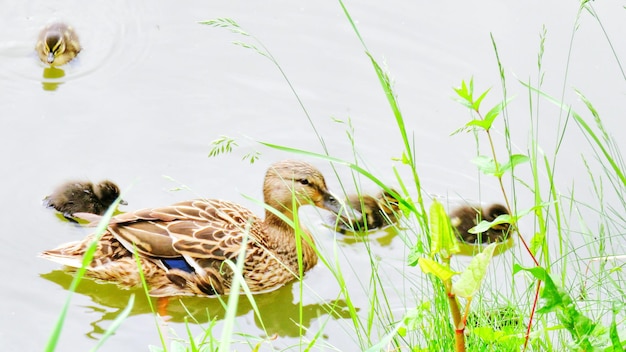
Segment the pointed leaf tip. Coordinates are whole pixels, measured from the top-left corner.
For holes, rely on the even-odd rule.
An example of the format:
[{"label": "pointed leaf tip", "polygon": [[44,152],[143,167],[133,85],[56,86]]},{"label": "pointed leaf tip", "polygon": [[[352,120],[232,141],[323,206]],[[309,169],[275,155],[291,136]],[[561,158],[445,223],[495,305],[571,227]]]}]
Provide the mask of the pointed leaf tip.
[{"label": "pointed leaf tip", "polygon": [[461,273],[459,278],[452,286],[452,291],[455,295],[466,298],[472,297],[479,288],[483,279],[496,247],[497,243],[492,243],[484,249],[482,253],[477,254],[471,261],[467,268]]}]

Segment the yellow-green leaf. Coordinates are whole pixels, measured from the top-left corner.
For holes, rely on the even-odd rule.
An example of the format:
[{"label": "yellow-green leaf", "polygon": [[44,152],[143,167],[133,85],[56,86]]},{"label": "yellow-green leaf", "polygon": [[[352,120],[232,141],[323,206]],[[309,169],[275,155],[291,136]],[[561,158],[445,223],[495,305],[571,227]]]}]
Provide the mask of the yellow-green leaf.
[{"label": "yellow-green leaf", "polygon": [[452,286],[452,291],[455,295],[466,298],[472,297],[479,287],[486,273],[487,268],[493,255],[493,253],[496,247],[497,243],[492,243],[484,249],[482,253],[480,253],[473,257],[469,265],[461,274],[459,278]]},{"label": "yellow-green leaf", "polygon": [[429,220],[431,239],[431,246],[430,255],[441,254],[443,257],[448,258],[453,254],[460,252],[458,242],[451,226],[449,217],[446,212],[442,204],[435,199],[429,210]]},{"label": "yellow-green leaf", "polygon": [[483,220],[477,225],[468,230],[469,233],[475,234],[482,233],[488,230],[497,225],[504,224],[504,223],[511,224],[513,223],[513,219],[511,215],[507,214],[501,214],[497,218],[490,222],[485,220]]},{"label": "yellow-green leaf", "polygon": [[424,273],[433,274],[443,281],[449,280],[450,278],[458,273],[453,271],[447,266],[445,266],[429,258],[422,257],[418,260],[418,264]]}]

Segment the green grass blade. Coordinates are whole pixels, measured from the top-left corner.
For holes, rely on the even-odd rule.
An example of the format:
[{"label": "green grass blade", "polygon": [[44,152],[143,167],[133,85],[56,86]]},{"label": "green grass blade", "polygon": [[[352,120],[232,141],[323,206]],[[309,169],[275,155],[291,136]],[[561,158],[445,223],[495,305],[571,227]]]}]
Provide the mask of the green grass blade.
[{"label": "green grass blade", "polygon": [[234,329],[234,326],[241,286],[245,286],[245,281],[242,275],[245,260],[246,252],[244,249],[249,238],[249,224],[248,224],[242,240],[241,247],[242,248],[237,257],[237,264],[234,264],[231,260],[226,260],[224,263],[230,267],[234,274],[228,299],[226,313],[224,319],[224,323],[218,350],[221,352],[227,352],[232,350],[231,342]]}]

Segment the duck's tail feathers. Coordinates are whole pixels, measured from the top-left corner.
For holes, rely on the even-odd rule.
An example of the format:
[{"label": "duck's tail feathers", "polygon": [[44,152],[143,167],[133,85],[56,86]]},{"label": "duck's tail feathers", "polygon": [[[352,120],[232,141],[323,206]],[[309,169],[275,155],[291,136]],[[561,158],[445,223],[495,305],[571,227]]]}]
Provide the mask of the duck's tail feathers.
[{"label": "duck's tail feathers", "polygon": [[56,250],[50,250],[39,253],[39,257],[47,259],[65,266],[75,268],[80,268],[82,265],[82,256],[72,255],[68,255],[63,253]]}]

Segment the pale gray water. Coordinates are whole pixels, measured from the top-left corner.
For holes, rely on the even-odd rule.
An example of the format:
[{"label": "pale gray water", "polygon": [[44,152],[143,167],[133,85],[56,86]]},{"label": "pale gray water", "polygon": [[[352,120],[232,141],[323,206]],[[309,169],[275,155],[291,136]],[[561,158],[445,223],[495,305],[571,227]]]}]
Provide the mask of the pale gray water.
[{"label": "pale gray water", "polygon": [[[57,265],[35,257],[39,251],[85,236],[88,232],[61,221],[41,205],[41,198],[66,179],[111,179],[127,189],[128,210],[164,204],[199,196],[237,200],[260,213],[260,209],[240,195],[258,197],[265,168],[274,161],[295,156],[254,144],[257,140],[319,152],[323,151],[299,105],[278,70],[263,56],[230,43],[252,39],[196,23],[203,20],[229,16],[260,40],[277,59],[294,86],[333,156],[351,160],[353,152],[346,136],[347,125],[332,120],[352,121],[357,152],[371,171],[390,185],[397,185],[391,166],[396,165],[408,183],[408,170],[390,159],[401,155],[402,147],[394,120],[369,61],[337,3],[290,1],[249,2],[95,1],[86,7],[83,2],[2,0],[0,6],[0,160],[3,166],[0,217],[4,226],[2,301],[0,305],[0,345],[12,350],[41,351],[67,295],[70,277],[60,272]],[[537,81],[536,64],[542,25],[547,27],[544,89],[557,98],[561,94],[570,39],[578,6],[574,1],[508,3],[488,1],[468,3],[359,1],[346,3],[372,54],[390,70],[409,131],[413,134],[423,187],[428,194],[459,199],[499,201],[498,189],[494,181],[482,176],[480,189],[474,165],[468,161],[476,154],[472,134],[448,135],[467,121],[467,111],[452,100],[454,86],[474,76],[477,91],[493,87],[485,109],[501,99],[498,70],[489,36],[493,32],[508,81],[508,96],[516,96],[508,110],[518,152],[526,153],[529,113],[527,91],[516,79]],[[565,92],[566,100],[588,116],[571,87],[582,90],[598,109],[608,129],[619,141],[622,137],[625,83],[596,21],[586,13],[576,34]],[[58,351],[88,350],[128,300],[129,292],[107,285],[85,282],[72,302]],[[40,27],[56,17],[76,26],[84,48],[76,61],[62,68],[66,76],[54,91],[42,89],[43,67],[32,50]],[[415,301],[412,287],[398,286],[399,275],[417,276],[418,269],[404,266],[407,251],[400,237],[378,233],[371,236],[372,250],[379,256],[398,320]],[[272,346],[283,349],[298,342],[292,307],[298,302],[298,284],[258,298],[270,333],[279,334]],[[154,322],[139,290],[134,313],[102,349],[106,351],[138,351],[159,343]],[[587,146],[573,122],[565,137],[556,179],[565,194],[575,181],[577,196],[586,197],[593,193],[579,155]],[[367,284],[369,262],[362,244],[341,240],[339,257],[353,298],[366,315],[368,294],[362,287]],[[354,333],[350,320],[321,314],[307,323],[306,342],[326,323],[320,349],[327,343],[344,350],[354,350]],[[305,304],[314,312],[320,303],[341,298],[330,272],[320,264],[306,276]],[[624,10],[619,3],[593,2],[620,58],[626,58]],[[542,147],[550,156],[554,148],[558,110],[545,101],[541,102]],[[233,154],[209,159],[210,142],[222,135],[236,137],[241,145]],[[243,308],[235,330],[257,336],[263,335],[249,308]],[[220,315],[218,300],[190,299],[184,302],[206,319],[205,307]],[[168,326],[185,338],[182,308],[173,303],[173,322]],[[339,183],[327,162],[311,159],[326,175],[330,187],[338,190]],[[331,254],[334,241],[331,233],[318,228],[316,241]],[[168,192],[178,184],[161,177],[165,174],[192,188],[193,192]],[[259,150],[262,158],[252,166],[240,160],[242,155]],[[354,190],[349,170],[337,168],[349,191]],[[531,197],[523,191],[518,194],[519,208],[529,208]],[[377,191],[374,185],[364,181],[365,191]],[[518,245],[515,255],[528,262]],[[497,260],[511,262],[510,254]],[[271,315],[283,310],[286,317]]]}]

